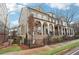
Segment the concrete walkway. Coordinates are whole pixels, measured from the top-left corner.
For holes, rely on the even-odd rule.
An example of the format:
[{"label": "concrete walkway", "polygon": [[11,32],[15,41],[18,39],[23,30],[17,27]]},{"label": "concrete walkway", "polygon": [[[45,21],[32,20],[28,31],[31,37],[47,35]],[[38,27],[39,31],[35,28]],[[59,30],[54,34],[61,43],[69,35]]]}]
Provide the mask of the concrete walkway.
[{"label": "concrete walkway", "polygon": [[[41,52],[47,51],[52,49],[55,48],[63,46],[72,42],[78,41],[76,40],[71,40],[73,41],[62,42],[64,43],[59,43],[51,45],[47,45],[43,47],[36,48],[25,50],[13,52],[9,52],[4,54],[5,55],[36,55],[40,53]],[[79,39],[78,40],[79,42]]]}]

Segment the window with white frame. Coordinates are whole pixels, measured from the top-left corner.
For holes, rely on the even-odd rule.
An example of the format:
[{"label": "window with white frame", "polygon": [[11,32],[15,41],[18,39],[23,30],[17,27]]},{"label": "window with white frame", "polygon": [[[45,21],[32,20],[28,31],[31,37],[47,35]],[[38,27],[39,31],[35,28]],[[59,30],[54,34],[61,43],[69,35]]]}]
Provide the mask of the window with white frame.
[{"label": "window with white frame", "polygon": [[63,25],[66,26],[66,22],[63,22]]},{"label": "window with white frame", "polygon": [[53,19],[51,17],[51,22],[53,22]]},{"label": "window with white frame", "polygon": [[47,20],[47,19],[46,15],[43,15],[43,19],[46,20]]},{"label": "window with white frame", "polygon": [[56,20],[56,24],[58,24],[58,20]]},{"label": "window with white frame", "polygon": [[59,22],[60,26],[61,24],[61,19]]},{"label": "window with white frame", "polygon": [[50,23],[52,21],[50,17],[49,18]]},{"label": "window with white frame", "polygon": [[42,19],[42,14],[38,14],[37,17],[41,19]]},{"label": "window with white frame", "polygon": [[34,12],[32,12],[33,16],[36,17],[38,16],[35,15],[38,15]]}]

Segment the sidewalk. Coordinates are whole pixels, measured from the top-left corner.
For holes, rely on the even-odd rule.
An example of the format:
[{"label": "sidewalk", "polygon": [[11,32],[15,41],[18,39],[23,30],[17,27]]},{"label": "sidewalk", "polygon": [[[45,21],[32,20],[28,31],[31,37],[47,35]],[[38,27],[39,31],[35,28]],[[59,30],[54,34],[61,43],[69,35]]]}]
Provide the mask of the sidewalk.
[{"label": "sidewalk", "polygon": [[47,51],[52,49],[55,48],[63,46],[72,42],[79,41],[79,39],[77,40],[75,40],[64,42],[51,45],[47,45],[43,47],[31,49],[19,51],[13,52],[5,53],[5,55],[37,55],[41,52]]}]

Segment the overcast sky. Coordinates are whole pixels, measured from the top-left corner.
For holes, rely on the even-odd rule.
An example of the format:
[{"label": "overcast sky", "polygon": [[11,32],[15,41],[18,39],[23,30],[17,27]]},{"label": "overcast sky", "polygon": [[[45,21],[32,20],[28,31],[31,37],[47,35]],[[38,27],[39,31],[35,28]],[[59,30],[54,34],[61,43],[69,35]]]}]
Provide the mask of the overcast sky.
[{"label": "overcast sky", "polygon": [[[6,6],[7,4],[8,12],[8,18],[10,21],[11,26],[18,25],[18,22],[20,14],[21,8],[27,6],[34,8],[39,6],[40,4],[41,6],[41,8],[46,12],[50,12],[51,11],[56,14],[60,16],[62,16],[64,11],[66,11],[72,8],[74,11],[77,11],[77,14],[76,14],[74,19],[77,20],[79,19],[79,4],[71,3],[7,3]],[[59,14],[62,13],[61,15]],[[56,11],[56,12],[55,13],[55,11]]]}]

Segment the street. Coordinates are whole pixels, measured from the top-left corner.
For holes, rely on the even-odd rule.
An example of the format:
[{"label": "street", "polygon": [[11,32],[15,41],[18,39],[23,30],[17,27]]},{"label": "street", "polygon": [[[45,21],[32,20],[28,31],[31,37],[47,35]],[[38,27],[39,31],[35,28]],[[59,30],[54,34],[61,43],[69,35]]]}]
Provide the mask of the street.
[{"label": "street", "polygon": [[66,55],[79,55],[79,47],[75,48],[65,54]]},{"label": "street", "polygon": [[79,55],[79,50],[76,51],[71,54],[72,55]]}]

